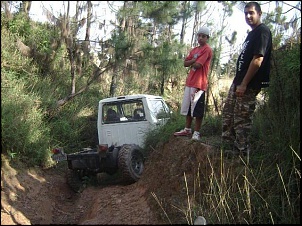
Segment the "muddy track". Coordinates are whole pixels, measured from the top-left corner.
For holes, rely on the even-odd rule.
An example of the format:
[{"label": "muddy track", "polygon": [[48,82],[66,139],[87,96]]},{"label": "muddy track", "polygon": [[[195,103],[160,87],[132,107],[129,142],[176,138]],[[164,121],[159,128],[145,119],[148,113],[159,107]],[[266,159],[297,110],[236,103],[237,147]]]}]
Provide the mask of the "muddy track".
[{"label": "muddy track", "polygon": [[[98,174],[98,180],[90,181],[82,193],[74,193],[66,183],[66,175],[67,166],[62,162],[54,168],[45,169],[37,168],[27,168],[19,164],[17,165],[12,161],[8,161],[2,157],[1,178],[1,225],[32,224],[128,224],[132,225],[143,224],[187,224],[188,220],[185,215],[187,206],[188,194],[185,188],[184,172],[186,176],[186,183],[189,188],[196,186],[196,174],[200,175],[199,182],[206,183],[208,176],[211,172],[212,167],[219,172],[221,163],[220,158],[220,153],[216,154],[211,146],[185,138],[176,138],[171,136],[170,141],[162,145],[153,151],[146,162],[142,176],[138,182],[129,185],[123,183],[116,175]],[[194,189],[189,189],[189,197],[195,197]],[[211,155],[211,164],[209,166],[208,155]],[[200,183],[201,188],[207,186]]]},{"label": "muddy track", "polygon": [[76,193],[72,191],[66,183],[66,178],[63,166],[44,170],[39,168],[27,169],[17,166],[11,167],[7,161],[2,162],[1,175],[1,225],[16,224],[157,224],[154,215],[148,205],[145,196],[145,189],[137,184],[125,185],[121,184],[119,180],[111,176],[103,174],[98,175],[98,183],[88,185],[82,193]]}]

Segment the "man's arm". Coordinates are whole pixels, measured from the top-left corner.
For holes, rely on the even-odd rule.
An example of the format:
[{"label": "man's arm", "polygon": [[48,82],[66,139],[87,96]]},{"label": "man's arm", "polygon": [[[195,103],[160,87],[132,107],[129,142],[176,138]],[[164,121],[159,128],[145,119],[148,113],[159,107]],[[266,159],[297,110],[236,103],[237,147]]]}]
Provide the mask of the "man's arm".
[{"label": "man's arm", "polygon": [[196,60],[194,57],[193,59],[185,61],[184,62],[184,66],[187,67],[191,66],[192,65],[196,62]]},{"label": "man's arm", "polygon": [[255,55],[250,63],[248,70],[240,85],[239,84],[236,88],[236,95],[238,96],[242,96],[246,90],[247,86],[254,76],[259,69],[261,65],[263,60],[263,56],[261,55]]},{"label": "man's arm", "polygon": [[198,54],[195,54],[192,60],[189,60],[184,62],[184,66],[187,67],[191,66],[196,69],[202,68],[201,67],[202,65],[200,63],[196,62],[196,61],[199,56]]}]

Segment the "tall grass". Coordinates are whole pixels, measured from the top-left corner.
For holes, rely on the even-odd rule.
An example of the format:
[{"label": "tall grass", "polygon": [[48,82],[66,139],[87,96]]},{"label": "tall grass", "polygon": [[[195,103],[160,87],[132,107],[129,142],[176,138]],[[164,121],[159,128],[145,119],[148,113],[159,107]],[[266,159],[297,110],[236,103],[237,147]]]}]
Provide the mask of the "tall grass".
[{"label": "tall grass", "polygon": [[[204,168],[199,165],[195,176],[193,185],[188,183],[186,172],[183,172],[183,189],[187,191],[187,199],[182,200],[183,206],[175,206],[172,201],[164,197],[158,197],[154,194],[151,194],[164,212],[166,217],[167,223],[185,223],[192,224],[197,216],[203,216],[209,224],[264,224],[296,223],[300,222],[300,182],[301,178],[300,163],[301,159],[297,151],[292,149],[291,154],[291,158],[285,164],[278,154],[273,159],[271,153],[276,151],[268,149],[264,150],[259,149],[254,152],[248,157],[240,157],[232,159],[225,158],[222,152],[217,155],[207,156],[207,164],[211,170],[206,176],[202,171]],[[206,118],[204,124],[204,130],[215,131],[218,123]],[[179,219],[174,219],[169,214],[169,208],[175,208],[179,213]],[[170,131],[173,131],[173,120],[168,127]],[[158,136],[153,133],[153,138]],[[160,145],[153,148],[160,148]],[[186,222],[181,220],[186,218]],[[213,129],[209,128],[213,125]]]},{"label": "tall grass", "polygon": [[44,162],[47,162],[50,140],[50,131],[47,125],[43,120],[43,113],[39,107],[40,103],[39,95],[31,94],[27,94],[24,91],[25,84],[23,80],[18,79],[16,74],[7,71],[3,69],[1,72],[2,87],[1,92],[1,119],[2,151],[9,154],[12,158],[16,158],[24,160],[30,164],[36,165],[40,165]]},{"label": "tall grass", "polygon": [[[228,167],[225,160],[222,157],[221,162],[222,167],[220,172],[216,171],[213,164],[212,172],[209,176],[206,189],[196,192],[201,192],[202,197],[199,203],[194,206],[188,206],[187,211],[183,210],[181,212],[192,212],[186,214],[186,218],[189,216],[195,216],[200,215],[204,216],[209,223],[214,224],[266,224],[298,223],[300,220],[300,211],[297,207],[299,195],[294,196],[288,192],[292,189],[287,177],[286,179],[277,164],[274,168],[272,174],[267,175],[268,167],[262,166],[257,169],[247,164],[246,160],[240,158],[241,163],[234,166]],[[205,178],[197,177],[196,185],[200,180],[204,180]],[[300,169],[293,167],[293,171],[300,172]],[[193,222],[195,219],[190,219],[188,223]],[[196,194],[192,197],[188,196],[188,199],[192,199]],[[210,157],[208,162],[211,163]],[[184,186],[188,187],[185,182]]]}]

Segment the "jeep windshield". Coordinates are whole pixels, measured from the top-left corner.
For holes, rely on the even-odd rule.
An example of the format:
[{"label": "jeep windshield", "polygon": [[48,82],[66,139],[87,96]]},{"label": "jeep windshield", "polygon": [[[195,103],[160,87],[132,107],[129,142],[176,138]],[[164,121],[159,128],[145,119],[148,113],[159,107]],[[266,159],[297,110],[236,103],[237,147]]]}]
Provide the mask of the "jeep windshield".
[{"label": "jeep windshield", "polygon": [[145,115],[145,113],[143,103],[141,99],[137,99],[133,100],[129,100],[114,102],[106,103],[103,105],[102,112],[102,122],[106,124],[113,123],[129,121],[129,122],[134,121],[132,122],[146,120]]}]

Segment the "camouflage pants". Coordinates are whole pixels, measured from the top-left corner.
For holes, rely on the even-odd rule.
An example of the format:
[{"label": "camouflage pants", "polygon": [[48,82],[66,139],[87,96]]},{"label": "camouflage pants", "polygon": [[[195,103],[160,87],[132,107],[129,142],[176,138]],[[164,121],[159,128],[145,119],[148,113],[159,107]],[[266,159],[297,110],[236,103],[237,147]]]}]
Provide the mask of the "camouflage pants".
[{"label": "camouflage pants", "polygon": [[222,115],[222,142],[227,145],[231,145],[240,151],[245,151],[249,149],[249,137],[251,129],[252,123],[252,117],[255,110],[256,101],[256,97],[261,90],[255,90],[247,89],[242,97],[237,97],[235,91],[236,85],[232,84],[229,91],[228,95],[223,108]]}]

